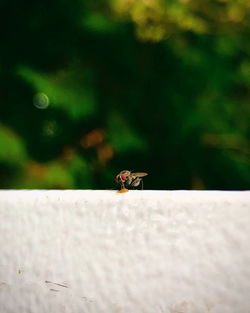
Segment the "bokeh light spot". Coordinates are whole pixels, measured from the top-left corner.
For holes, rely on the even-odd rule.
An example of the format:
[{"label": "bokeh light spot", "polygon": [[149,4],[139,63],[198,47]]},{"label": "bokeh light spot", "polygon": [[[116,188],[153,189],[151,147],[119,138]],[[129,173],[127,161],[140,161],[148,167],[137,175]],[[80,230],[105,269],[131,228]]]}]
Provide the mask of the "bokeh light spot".
[{"label": "bokeh light spot", "polygon": [[97,145],[103,142],[105,136],[105,132],[101,129],[95,128],[97,129],[94,129],[83,137],[81,141],[81,145],[85,148],[89,148]]},{"label": "bokeh light spot", "polygon": [[43,127],[43,134],[46,136],[55,136],[57,132],[57,128],[58,129],[56,121],[52,120],[46,120]]},{"label": "bokeh light spot", "polygon": [[46,109],[49,105],[49,100],[48,96],[44,93],[40,92],[41,93],[37,93],[34,95],[33,102],[34,106],[39,109]]},{"label": "bokeh light spot", "polygon": [[109,161],[109,160],[113,158],[114,153],[113,149],[110,145],[106,144],[99,146],[97,152],[98,158],[101,163],[105,163]]}]

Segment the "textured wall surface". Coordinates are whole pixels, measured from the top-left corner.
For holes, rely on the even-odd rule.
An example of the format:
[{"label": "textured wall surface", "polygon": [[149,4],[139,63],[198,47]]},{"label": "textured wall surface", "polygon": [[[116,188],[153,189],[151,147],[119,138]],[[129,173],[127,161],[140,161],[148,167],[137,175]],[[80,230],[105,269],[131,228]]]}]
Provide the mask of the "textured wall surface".
[{"label": "textured wall surface", "polygon": [[114,191],[73,191],[0,191],[0,313],[62,313],[66,312],[75,313],[199,313],[211,312],[226,313],[250,313],[250,192],[188,191],[131,191],[125,194],[118,194]]}]

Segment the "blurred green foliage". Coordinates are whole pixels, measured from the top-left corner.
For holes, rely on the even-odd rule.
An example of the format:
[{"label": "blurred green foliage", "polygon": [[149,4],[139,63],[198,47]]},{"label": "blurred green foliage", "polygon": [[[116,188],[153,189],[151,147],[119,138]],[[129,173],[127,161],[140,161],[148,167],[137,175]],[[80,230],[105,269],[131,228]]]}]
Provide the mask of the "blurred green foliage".
[{"label": "blurred green foliage", "polygon": [[250,181],[250,36],[250,4],[248,0],[101,0],[96,2],[80,0],[72,1],[37,1],[27,2],[2,0],[0,6],[4,30],[0,54],[0,188],[87,188],[110,189],[115,188],[114,177],[120,170],[146,171],[150,174],[145,180],[145,189],[248,189]]}]

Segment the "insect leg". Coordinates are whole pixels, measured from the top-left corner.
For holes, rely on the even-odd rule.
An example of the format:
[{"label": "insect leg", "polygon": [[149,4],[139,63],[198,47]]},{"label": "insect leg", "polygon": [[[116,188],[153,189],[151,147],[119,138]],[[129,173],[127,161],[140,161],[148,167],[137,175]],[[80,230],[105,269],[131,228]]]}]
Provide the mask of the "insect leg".
[{"label": "insect leg", "polygon": [[125,186],[123,181],[121,181],[121,189],[125,189]]}]

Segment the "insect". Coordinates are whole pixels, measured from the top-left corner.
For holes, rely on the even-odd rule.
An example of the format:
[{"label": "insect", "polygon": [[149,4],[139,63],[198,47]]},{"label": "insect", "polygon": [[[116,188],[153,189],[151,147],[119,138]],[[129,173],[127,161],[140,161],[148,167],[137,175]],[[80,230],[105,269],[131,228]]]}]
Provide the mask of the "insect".
[{"label": "insect", "polygon": [[143,188],[143,182],[142,177],[146,176],[149,174],[142,172],[137,172],[133,173],[127,170],[122,170],[115,178],[115,179],[120,188],[119,193],[127,192],[129,188],[132,189],[137,189],[140,187],[142,190]]}]

